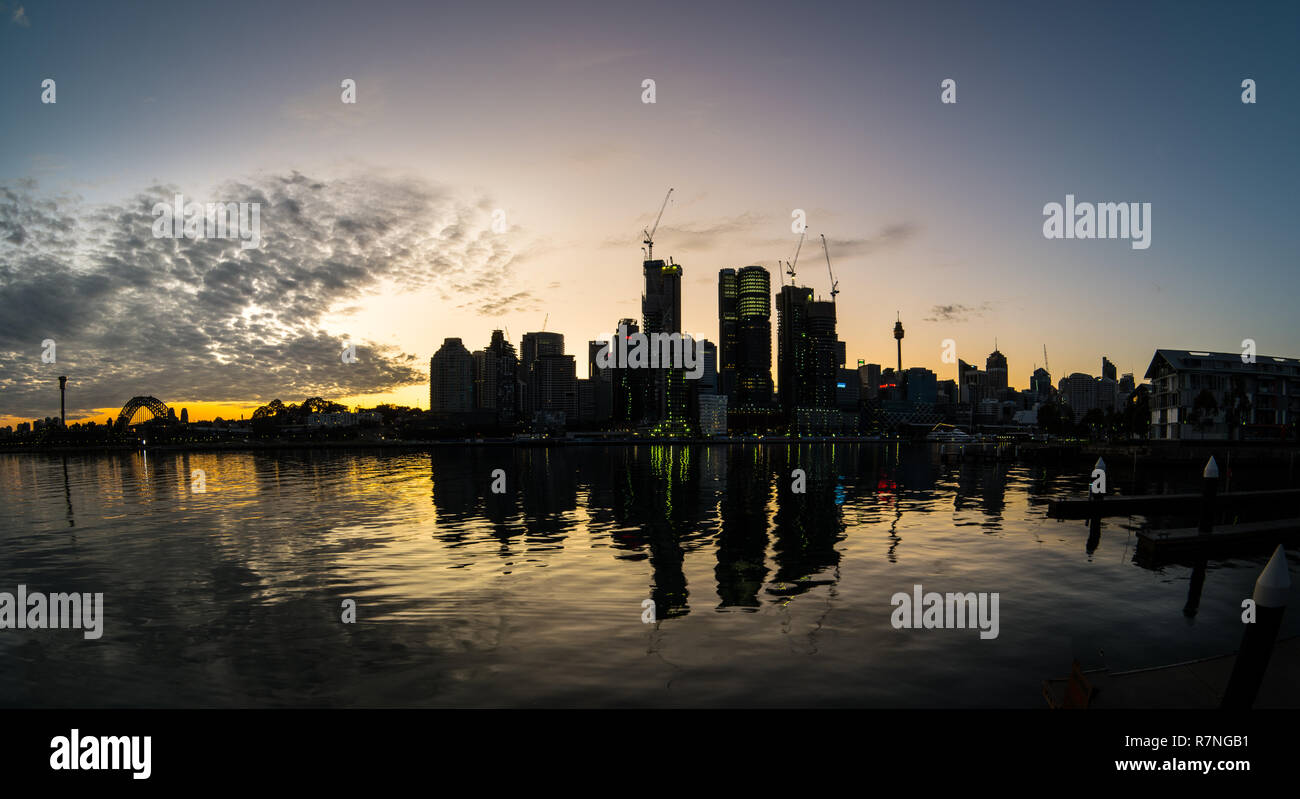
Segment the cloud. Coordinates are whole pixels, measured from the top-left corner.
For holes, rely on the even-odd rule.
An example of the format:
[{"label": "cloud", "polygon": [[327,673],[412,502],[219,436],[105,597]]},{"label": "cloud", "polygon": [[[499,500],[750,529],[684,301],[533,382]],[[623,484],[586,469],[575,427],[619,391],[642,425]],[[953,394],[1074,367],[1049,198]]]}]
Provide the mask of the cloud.
[{"label": "cloud", "polygon": [[[315,180],[295,172],[226,183],[208,197],[184,196],[187,202],[260,202],[261,248],[241,250],[238,239],[177,239],[152,237],[154,203],[171,201],[179,188],[153,185],[126,202],[86,209],[75,196],[41,196],[30,179],[0,186],[0,344],[0,414],[43,416],[51,413],[51,386],[58,374],[70,377],[70,413],[115,406],[138,394],[152,394],[164,400],[231,402],[372,393],[427,379],[415,356],[392,347],[356,339],[358,362],[341,364],[342,337],[322,329],[327,314],[376,295],[433,288],[485,307],[528,300],[527,291],[496,301],[515,281],[508,238],[491,233],[490,201],[457,196],[444,188],[416,180],[363,177]],[[41,363],[42,340],[55,339],[57,364]]]},{"label": "cloud", "polygon": [[12,19],[13,23],[25,28],[30,27],[30,20],[26,15],[25,8],[21,5],[16,7],[12,15]]},{"label": "cloud", "polygon": [[539,301],[528,290],[499,298],[490,298],[477,303],[467,303],[457,306],[462,309],[471,308],[483,315],[492,316],[499,316],[511,312],[518,312],[535,310],[540,307]]},{"label": "cloud", "polygon": [[912,222],[901,222],[891,224],[881,229],[876,235],[863,238],[837,239],[827,236],[827,245],[833,257],[843,257],[864,256],[895,248],[914,238],[920,229]]},{"label": "cloud", "polygon": [[[747,213],[736,216],[719,219],[710,223],[692,225],[662,224],[655,233],[655,242],[663,248],[671,248],[675,250],[687,250],[710,249],[725,242],[726,237],[749,233],[766,224],[771,224],[771,217]],[[626,248],[635,241],[639,242],[642,235],[605,238],[604,247]],[[654,220],[652,216],[641,228],[648,229]]]},{"label": "cloud", "polygon": [[936,305],[931,308],[930,316],[924,318],[923,321],[936,322],[965,322],[971,318],[981,316],[986,312],[992,310],[992,303],[985,302],[977,307],[967,306],[962,304]]},{"label": "cloud", "polygon": [[612,49],[600,51],[592,51],[588,49],[585,55],[573,55],[574,50],[565,50],[566,56],[556,60],[553,65],[556,72],[563,74],[582,72],[600,67],[607,67],[618,62],[647,55],[651,52],[643,49]]}]

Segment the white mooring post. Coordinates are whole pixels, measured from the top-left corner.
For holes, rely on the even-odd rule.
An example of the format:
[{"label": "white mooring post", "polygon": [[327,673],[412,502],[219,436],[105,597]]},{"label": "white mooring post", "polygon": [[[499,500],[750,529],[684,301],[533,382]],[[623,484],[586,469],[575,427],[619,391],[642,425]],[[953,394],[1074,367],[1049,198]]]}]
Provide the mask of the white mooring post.
[{"label": "white mooring post", "polygon": [[1207,535],[1212,532],[1214,520],[1219,472],[1217,464],[1212,455],[1208,461],[1203,471],[1202,494],[1202,509],[1199,530],[1202,535]]},{"label": "white mooring post", "polygon": [[1269,663],[1289,596],[1291,586],[1285,550],[1280,544],[1257,580],[1252,597],[1255,603],[1256,621],[1248,624],[1222,702],[1222,708],[1249,708],[1253,705]]},{"label": "white mooring post", "polygon": [[1095,465],[1091,476],[1089,489],[1090,495],[1090,499],[1094,501],[1099,501],[1103,499],[1108,489],[1106,484],[1107,478],[1107,468],[1103,459],[1099,457]]}]

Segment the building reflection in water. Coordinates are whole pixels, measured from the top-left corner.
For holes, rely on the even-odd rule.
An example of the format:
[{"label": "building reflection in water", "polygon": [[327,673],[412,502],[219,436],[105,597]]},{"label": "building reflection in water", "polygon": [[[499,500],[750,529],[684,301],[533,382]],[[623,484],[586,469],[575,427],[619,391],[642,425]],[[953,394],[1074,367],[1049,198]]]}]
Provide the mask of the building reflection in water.
[{"label": "building reflection in water", "polygon": [[[778,603],[838,581],[842,544],[850,528],[883,538],[885,559],[896,563],[906,542],[905,516],[912,511],[941,525],[978,525],[986,535],[1001,530],[1011,463],[993,460],[944,461],[935,447],[838,445],[820,443],[771,446],[658,444],[620,447],[449,447],[432,450],[430,458],[436,538],[451,547],[468,547],[490,535],[503,559],[561,549],[571,536],[590,536],[590,546],[609,549],[616,561],[646,564],[649,595],[659,620],[685,616],[691,611],[687,561],[692,551],[713,547],[716,610],[758,610],[766,601]],[[491,491],[497,469],[503,471],[507,490],[498,494]],[[795,485],[794,470],[803,470],[802,491]]]},{"label": "building reflection in water", "polygon": [[725,493],[721,500],[715,571],[720,608],[756,608],[760,605],[758,594],[767,577],[768,511],[772,498],[772,470],[768,449],[760,447],[732,447],[713,450],[723,458],[726,465]]},{"label": "building reflection in water", "polygon": [[[792,445],[778,450],[774,461],[779,465],[776,486],[777,505],[774,520],[774,556],[777,566],[773,584],[767,590],[769,594],[786,597],[803,593],[815,586],[833,584],[836,576],[823,573],[838,566],[840,555],[836,546],[843,537],[842,494],[835,462],[836,447],[820,445]],[[803,470],[805,478],[804,492],[796,492],[793,474],[795,469]]]}]

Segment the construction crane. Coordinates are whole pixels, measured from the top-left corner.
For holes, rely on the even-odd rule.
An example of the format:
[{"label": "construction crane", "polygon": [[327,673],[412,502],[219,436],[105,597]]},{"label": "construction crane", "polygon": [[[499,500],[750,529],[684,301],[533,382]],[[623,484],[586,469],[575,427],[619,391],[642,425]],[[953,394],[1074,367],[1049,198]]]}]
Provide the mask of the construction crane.
[{"label": "construction crane", "polygon": [[806,232],[806,228],[801,232],[793,262],[789,261],[786,262],[786,272],[791,278],[791,286],[795,285],[795,268]]},{"label": "construction crane", "polygon": [[1048,359],[1047,352],[1045,344],[1043,345],[1044,359],[1045,363],[1044,368],[1050,376],[1050,365]]},{"label": "construction crane", "polygon": [[826,240],[824,234],[821,234],[822,241],[826,258],[831,284],[830,297],[834,304],[836,296],[839,292],[838,288],[838,281],[835,280],[831,266]]},{"label": "construction crane", "polygon": [[670,187],[666,195],[653,227],[648,230],[642,229],[645,236],[643,243],[647,245],[646,251],[647,255],[646,260],[653,260],[653,235],[657,230],[668,201],[674,189]]},{"label": "construction crane", "polygon": [[542,324],[541,332],[545,332],[547,324],[549,320],[549,311],[545,316],[543,326]]}]

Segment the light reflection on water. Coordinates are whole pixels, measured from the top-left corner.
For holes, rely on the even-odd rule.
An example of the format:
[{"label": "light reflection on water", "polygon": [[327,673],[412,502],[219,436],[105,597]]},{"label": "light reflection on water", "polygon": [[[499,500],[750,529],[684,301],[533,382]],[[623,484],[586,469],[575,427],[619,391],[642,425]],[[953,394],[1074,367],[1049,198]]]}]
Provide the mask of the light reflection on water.
[{"label": "light reflection on water", "polygon": [[[1088,469],[1057,471],[1010,461],[943,464],[928,446],[808,445],[801,446],[442,448],[429,452],[308,451],[271,453],[0,455],[0,590],[104,592],[105,636],[88,642],[75,630],[0,630],[0,705],[12,706],[652,705],[1041,706],[1040,680],[1066,674],[1075,655],[1087,665],[1133,668],[1231,652],[1240,640],[1239,612],[1268,553],[1211,561],[1195,617],[1184,615],[1192,569],[1182,564],[1151,568],[1134,562],[1136,519],[1108,519],[1091,554],[1086,524],[1045,519],[1046,498],[1084,492]],[[890,596],[920,583],[928,591],[999,592],[1001,621],[997,640],[980,640],[976,630],[893,630]],[[1197,475],[1145,470],[1112,476],[1124,492],[1195,489]],[[358,624],[340,623],[344,598],[357,600]],[[491,494],[491,472],[506,471],[508,492]],[[645,598],[655,600],[658,623],[640,621]],[[806,494],[791,491],[794,468],[806,470]],[[189,491],[194,469],[206,472],[206,493]],[[1300,618],[1287,618],[1285,635],[1300,631]]]}]

